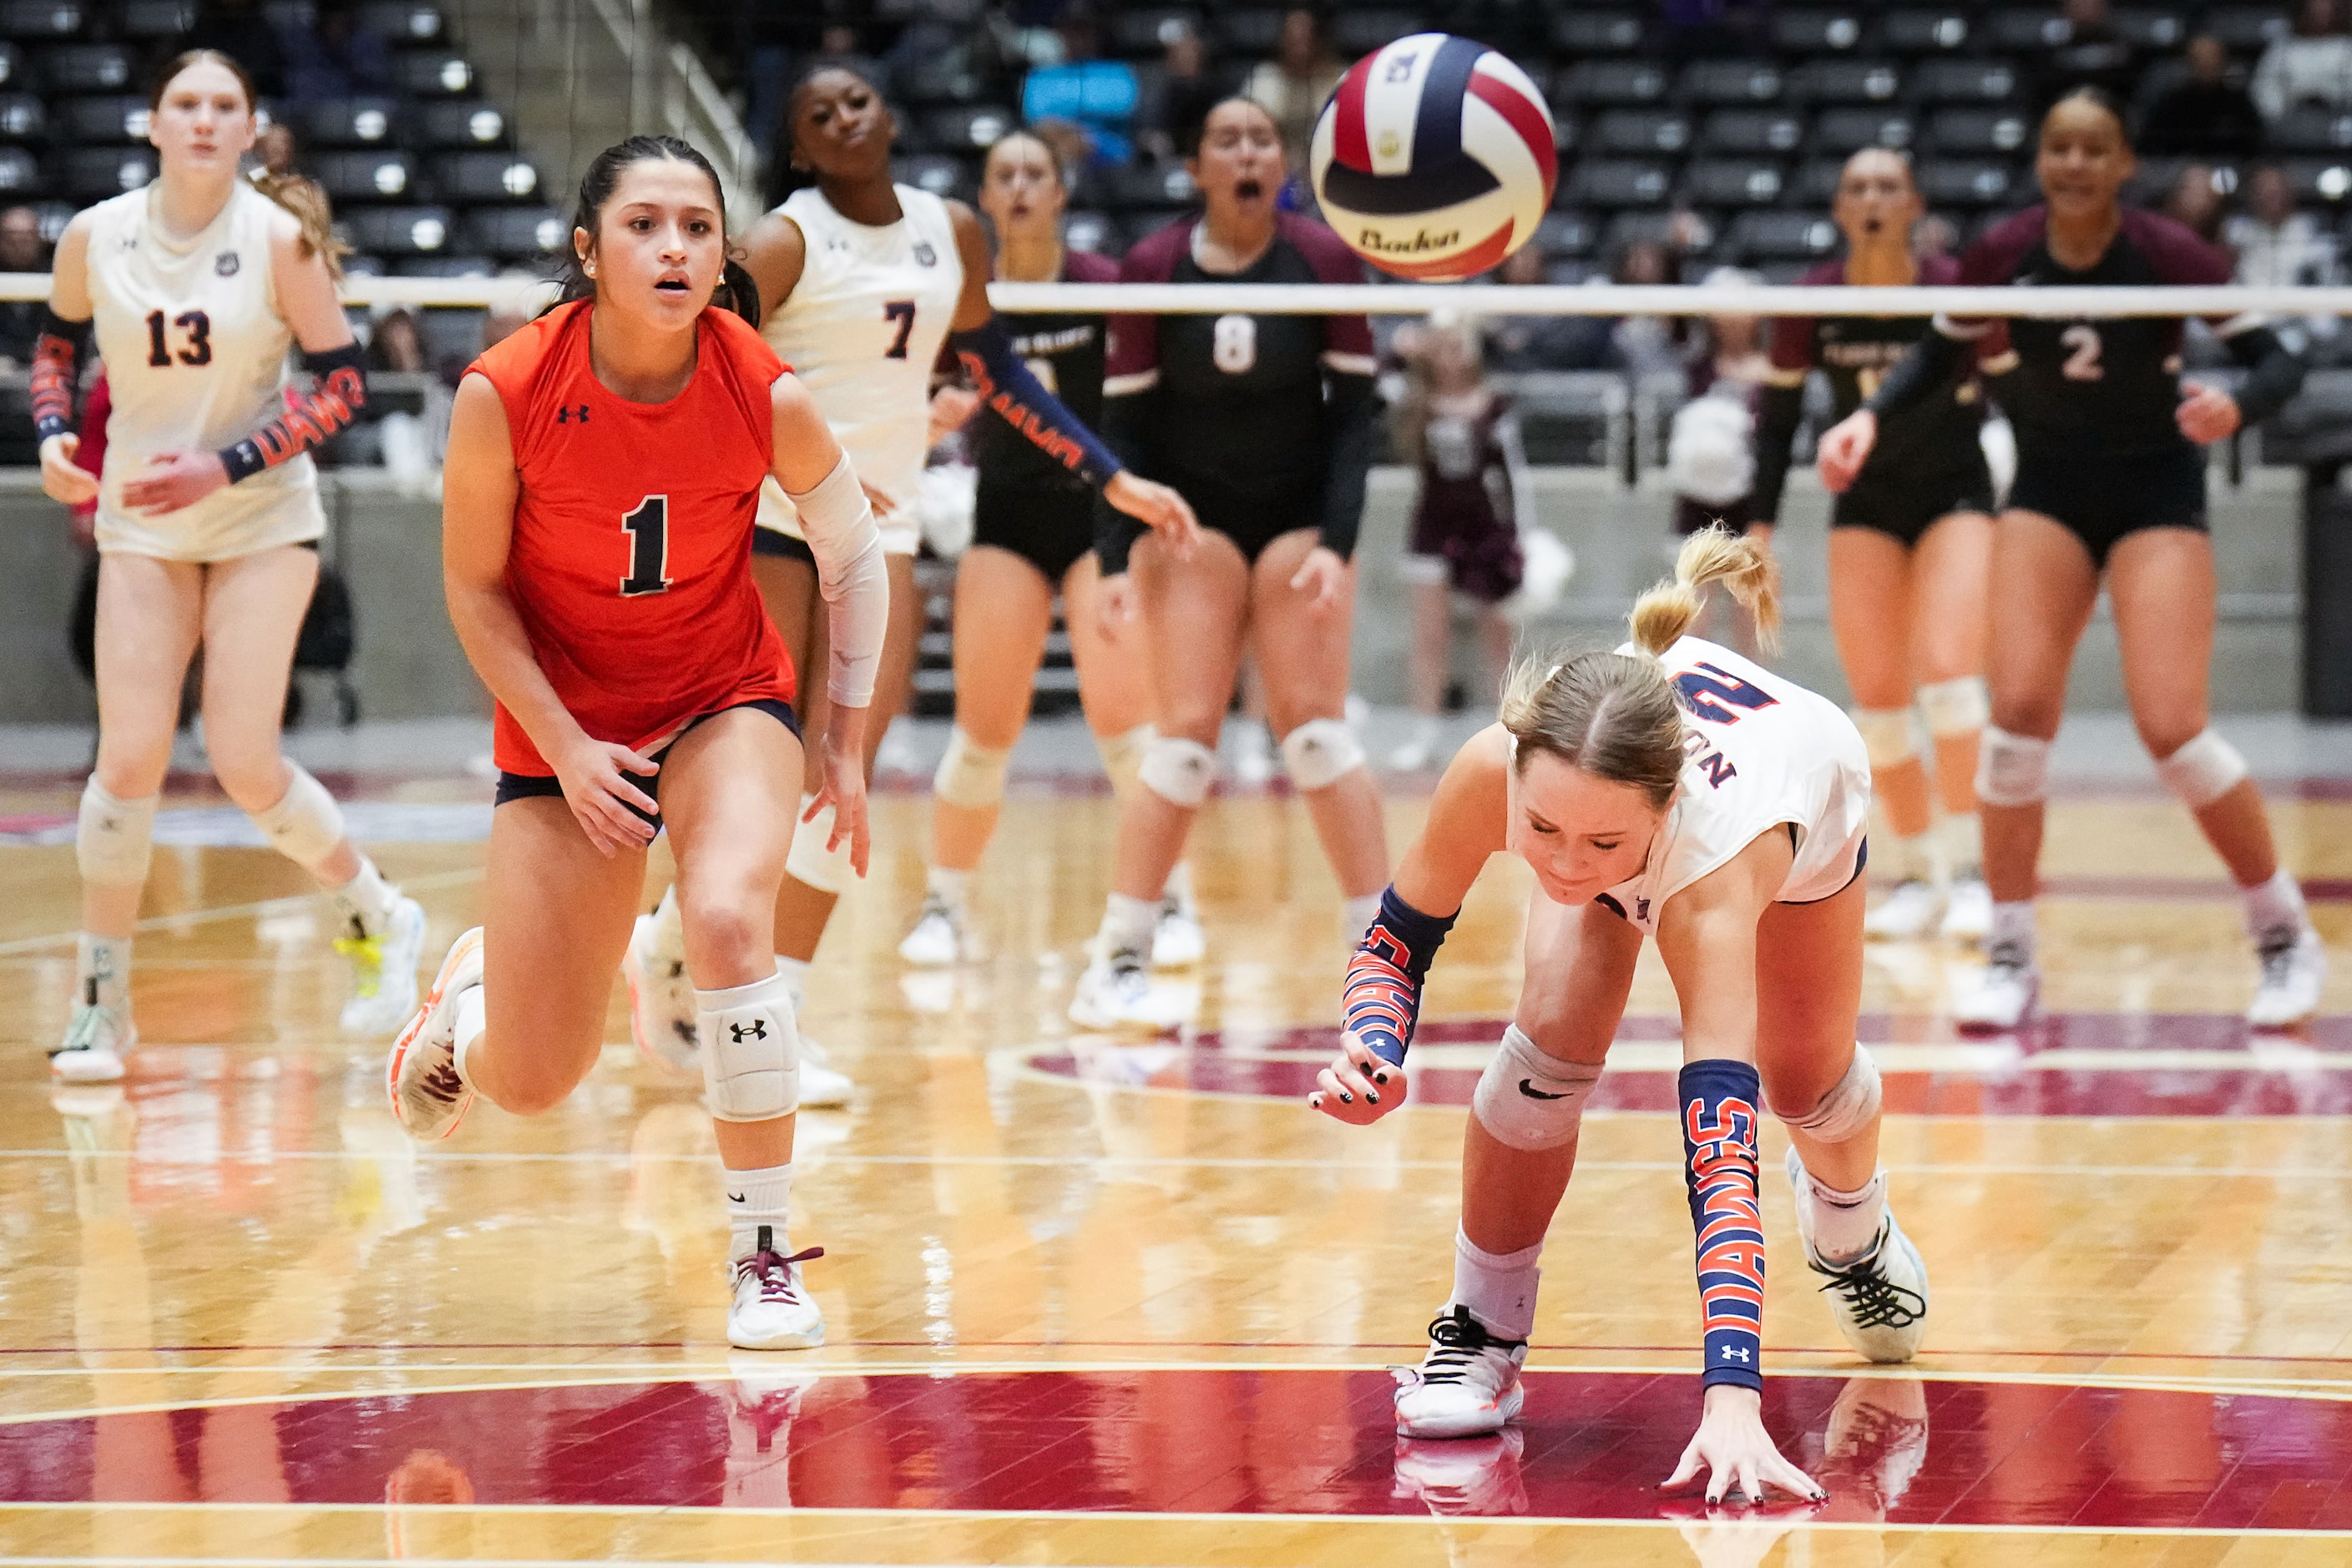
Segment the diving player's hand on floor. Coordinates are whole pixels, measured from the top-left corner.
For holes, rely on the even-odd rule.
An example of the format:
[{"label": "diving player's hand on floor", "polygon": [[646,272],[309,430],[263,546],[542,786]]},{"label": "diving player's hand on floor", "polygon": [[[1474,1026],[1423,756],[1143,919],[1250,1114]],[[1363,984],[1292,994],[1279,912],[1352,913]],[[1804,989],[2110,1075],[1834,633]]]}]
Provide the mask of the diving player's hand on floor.
[{"label": "diving player's hand on floor", "polygon": [[824,784],[803,813],[802,821],[812,822],[829,805],[834,808],[833,827],[825,847],[829,852],[848,842],[852,869],[861,880],[866,876],[870,848],[866,784],[863,764],[863,722],[845,726],[838,716],[854,711],[862,721],[865,711],[836,707],[821,746]]},{"label": "diving player's hand on floor", "polygon": [[1348,563],[1328,546],[1318,545],[1309,552],[1288,584],[1293,591],[1307,595],[1311,613],[1324,615],[1344,601],[1349,586]]},{"label": "diving player's hand on floor", "polygon": [[2228,392],[2217,386],[2183,383],[2181,400],[2176,410],[2176,423],[2185,437],[2201,446],[2226,439],[2241,426],[2240,406]]},{"label": "diving player's hand on floor", "polygon": [[82,505],[96,498],[100,489],[99,478],[73,461],[79,446],[79,437],[71,433],[50,436],[40,443],[39,453],[43,491],[51,499],[71,507]]},{"label": "diving player's hand on floor", "polygon": [[1818,444],[1817,468],[1825,487],[1833,494],[1843,494],[1852,486],[1873,449],[1877,433],[1877,416],[1865,406],[1824,432]]},{"label": "diving player's hand on floor", "polygon": [[1764,1502],[1767,1485],[1810,1502],[1826,1499],[1826,1489],[1783,1458],[1760,1421],[1760,1395],[1747,1388],[1721,1383],[1706,1390],[1702,1423],[1673,1475],[1663,1485],[1662,1490],[1675,1491],[1706,1469],[1705,1495],[1709,1505],[1724,1502],[1735,1490],[1751,1503]]},{"label": "diving player's hand on floor", "polygon": [[1350,1125],[1369,1125],[1405,1101],[1408,1085],[1402,1068],[1375,1055],[1360,1037],[1351,1031],[1342,1031],[1342,1047],[1330,1063],[1318,1073],[1318,1089],[1307,1098],[1310,1107]]},{"label": "diving player's hand on floor", "polygon": [[1103,497],[1110,505],[1154,529],[1180,560],[1189,558],[1200,540],[1201,527],[1190,504],[1174,489],[1137,476],[1130,470],[1121,469],[1103,487]]},{"label": "diving player's hand on floor", "polygon": [[231,483],[225,463],[216,453],[178,451],[155,456],[137,476],[125,481],[122,492],[123,505],[128,510],[157,516],[184,509]]},{"label": "diving player's hand on floor", "polygon": [[624,745],[593,740],[583,733],[551,760],[566,801],[593,846],[608,858],[622,850],[643,849],[655,836],[655,826],[635,814],[630,807],[650,814],[657,810],[655,800],[624,774],[649,776],[658,773],[658,764]]}]

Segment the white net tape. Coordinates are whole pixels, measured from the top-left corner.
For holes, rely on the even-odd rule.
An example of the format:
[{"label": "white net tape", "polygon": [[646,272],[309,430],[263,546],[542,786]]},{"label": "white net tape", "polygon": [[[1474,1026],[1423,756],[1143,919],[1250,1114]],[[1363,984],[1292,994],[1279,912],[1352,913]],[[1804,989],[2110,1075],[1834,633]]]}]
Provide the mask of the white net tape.
[{"label": "white net tape", "polygon": [[[992,303],[1005,311],[1307,314],[1348,312],[1415,316],[1448,311],[1467,315],[1654,316],[1730,314],[1774,316],[1990,316],[2067,319],[2147,316],[2352,316],[2352,287],[2126,287],[2085,288],[1570,286],[1241,284],[1053,284],[997,282],[990,289]],[[341,288],[346,304],[454,307],[531,306],[546,300],[551,286],[537,279],[352,277]],[[43,300],[48,296],[47,274],[0,272],[0,300]]]}]

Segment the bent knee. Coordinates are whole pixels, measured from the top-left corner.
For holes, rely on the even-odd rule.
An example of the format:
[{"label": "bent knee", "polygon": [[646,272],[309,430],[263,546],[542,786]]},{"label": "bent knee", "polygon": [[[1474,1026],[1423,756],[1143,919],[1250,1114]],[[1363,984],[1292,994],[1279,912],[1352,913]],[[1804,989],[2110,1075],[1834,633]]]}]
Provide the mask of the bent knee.
[{"label": "bent knee", "polygon": [[1597,1066],[1604,1060],[1614,1036],[1614,1028],[1601,1029],[1589,1012],[1523,1000],[1514,1018],[1515,1025],[1542,1053],[1563,1061]]},{"label": "bent knee", "polygon": [[772,964],[772,898],[764,903],[749,889],[733,889],[721,895],[683,896],[680,900],[681,921],[689,953],[705,967],[721,969],[730,973],[764,973]]}]

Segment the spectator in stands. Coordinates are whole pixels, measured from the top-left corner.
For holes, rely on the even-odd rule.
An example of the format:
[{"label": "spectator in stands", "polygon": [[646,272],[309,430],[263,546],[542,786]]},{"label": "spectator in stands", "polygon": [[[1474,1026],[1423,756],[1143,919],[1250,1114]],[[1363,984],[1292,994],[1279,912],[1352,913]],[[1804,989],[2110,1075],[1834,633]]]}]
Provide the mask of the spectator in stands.
[{"label": "spectator in stands", "polygon": [[1659,0],[1660,41],[1668,56],[1677,60],[1715,56],[1752,56],[1770,52],[1763,38],[1768,7],[1764,0]]},{"label": "spectator in stands", "polygon": [[412,310],[404,305],[383,308],[374,322],[366,351],[367,363],[372,370],[402,373],[418,373],[425,370],[425,358],[419,322]]},{"label": "spectator in stands", "polygon": [[[1611,323],[1607,318],[1588,316],[1506,315],[1487,318],[1486,329],[1486,363],[1494,371],[1512,373],[1603,369],[1609,362]],[[1496,283],[1509,288],[1547,283],[1549,262],[1542,242],[1532,240],[1507,258],[1495,274]]]},{"label": "spectator in stands", "polygon": [[[30,205],[19,205],[0,212],[0,271],[17,273],[43,273],[50,268],[50,248],[41,233],[38,214]],[[46,308],[41,300],[0,301],[0,369],[23,370],[32,363],[34,346],[40,333]]]},{"label": "spectator in stands", "polygon": [[260,0],[201,0],[193,24],[173,51],[204,48],[217,50],[238,61],[251,79],[257,93],[267,99],[281,96],[285,89],[285,58],[278,34],[263,9]]},{"label": "spectator in stands", "polygon": [[[2246,211],[2227,219],[2221,237],[2237,256],[2234,282],[2251,287],[2324,286],[2342,281],[2336,237],[2318,221],[2296,209],[2294,191],[2284,170],[2273,163],[2255,167],[2246,184]],[[2306,317],[2305,327],[2315,339],[2334,340],[2342,323],[2336,316]]]},{"label": "spectator in stands", "polygon": [[390,91],[394,84],[393,55],[386,39],[366,21],[356,0],[316,0],[313,21],[306,26],[296,20],[284,26],[280,36],[285,60],[285,92],[291,101],[310,101]]},{"label": "spectator in stands", "polygon": [[2116,29],[2106,0],[2067,0],[2063,9],[2069,34],[2065,42],[2051,48],[2039,63],[2037,107],[2045,107],[2074,88],[2087,86],[2098,88],[2120,102],[2128,102],[2137,85],[2140,65],[2137,49]]},{"label": "spectator in stands", "polygon": [[2271,44],[2259,62],[2251,85],[2251,96],[2265,120],[2274,121],[2300,103],[2314,103],[2334,110],[2352,106],[2352,37],[2346,35],[2344,0],[2303,0],[2296,9],[2294,33]]},{"label": "spectator in stands", "polygon": [[1163,163],[1177,158],[1189,129],[1201,123],[1210,107],[1232,91],[1222,72],[1212,69],[1206,43],[1197,27],[1188,21],[1171,24],[1160,67],[1144,77],[1133,123],[1137,143],[1150,158]]},{"label": "spectator in stands", "polygon": [[2192,163],[2182,168],[2161,203],[2162,213],[2192,230],[2210,244],[2219,244],[2226,208],[2221,185],[2213,168],[2201,163]]},{"label": "spectator in stands", "polygon": [[[1769,536],[1772,522],[1759,516],[1752,499],[1754,471],[1752,432],[1760,390],[1771,372],[1761,318],[1751,314],[1727,314],[1703,319],[1686,365],[1688,402],[1675,415],[1667,463],[1678,494],[1675,521],[1677,536],[1686,536],[1718,522],[1731,529]],[[1727,267],[1714,269],[1700,281],[1703,288],[1759,287],[1759,275]]]},{"label": "spectator in stands", "polygon": [[2248,91],[2230,79],[2227,51],[2218,38],[2203,34],[2190,39],[2184,55],[2188,76],[2154,99],[2140,116],[2139,152],[2148,155],[2188,155],[2230,158],[2249,157],[2260,150],[2265,128]]},{"label": "spectator in stands", "polygon": [[1316,121],[1326,100],[1345,73],[1346,65],[1333,54],[1320,12],[1300,5],[1285,13],[1276,59],[1260,64],[1246,79],[1242,94],[1265,107],[1275,119],[1293,180],[1303,184],[1309,165],[1308,151]]},{"label": "spectator in stands", "polygon": [[1098,33],[1091,9],[1072,5],[1057,18],[1055,30],[1062,58],[1058,63],[1040,64],[1028,73],[1022,92],[1023,119],[1032,123],[1056,119],[1085,130],[1100,162],[1122,166],[1133,162],[1134,145],[1129,133],[1139,107],[1139,83],[1133,67],[1126,61],[1100,58]]},{"label": "spectator in stands", "polygon": [[[1685,364],[1685,344],[1688,336],[1686,318],[1629,316],[1614,320],[1610,328],[1610,365],[1637,374],[1682,370]],[[1612,273],[1612,282],[1622,285],[1661,285],[1680,282],[1679,253],[1664,240],[1637,238],[1624,247]]]}]

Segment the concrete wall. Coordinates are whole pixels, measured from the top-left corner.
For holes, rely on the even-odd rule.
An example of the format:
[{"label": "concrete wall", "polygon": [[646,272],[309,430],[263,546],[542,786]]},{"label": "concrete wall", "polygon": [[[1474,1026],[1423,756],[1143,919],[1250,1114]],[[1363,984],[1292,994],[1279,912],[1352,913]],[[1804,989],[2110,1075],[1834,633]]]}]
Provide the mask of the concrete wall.
[{"label": "concrete wall", "polygon": [[[378,475],[365,470],[329,474],[322,482],[339,525],[331,544],[354,592],[360,646],[355,675],[364,717],[380,720],[479,715],[487,705],[448,626],[439,590],[437,499],[402,496]],[[2223,599],[2215,660],[2215,704],[2223,710],[2284,710],[2296,706],[2299,585],[2298,475],[2289,470],[2256,470],[2242,489],[2214,487],[2215,534]],[[88,721],[95,706],[67,653],[67,622],[80,562],[59,511],[23,470],[0,470],[0,723]],[[1572,544],[1580,568],[1558,613],[1529,632],[1537,643],[1614,644],[1633,597],[1666,565],[1669,498],[1654,478],[1633,491],[1593,469],[1538,469],[1538,520]],[[1364,563],[1356,626],[1356,689],[1374,703],[1403,702],[1409,626],[1405,593],[1393,570],[1403,542],[1412,479],[1400,468],[1375,471],[1360,558]],[[1825,498],[1806,474],[1793,477],[1780,543],[1787,577],[1790,625],[1780,667],[1824,692],[1844,698],[1825,621]],[[2110,710],[2123,701],[2111,624],[2101,616],[2077,658],[2070,706]],[[1457,668],[1475,668],[1465,638]]]}]

